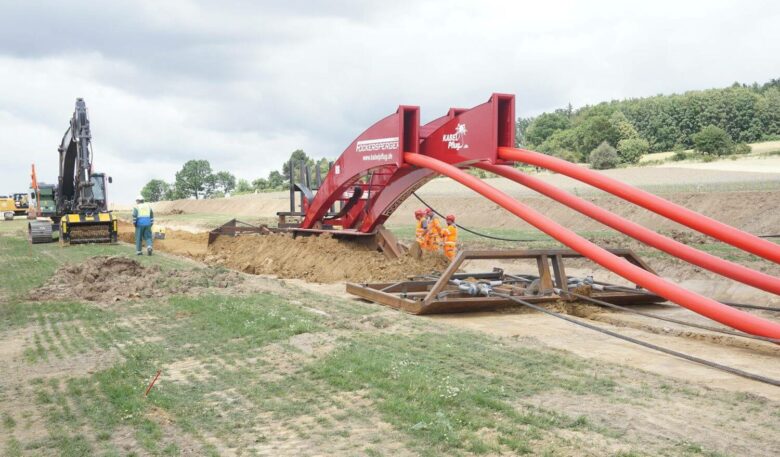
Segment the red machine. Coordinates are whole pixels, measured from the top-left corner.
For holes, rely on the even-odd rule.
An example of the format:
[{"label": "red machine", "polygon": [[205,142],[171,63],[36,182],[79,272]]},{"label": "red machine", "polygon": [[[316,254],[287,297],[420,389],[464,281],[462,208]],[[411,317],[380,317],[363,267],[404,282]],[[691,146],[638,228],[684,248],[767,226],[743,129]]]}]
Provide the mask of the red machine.
[{"label": "red machine", "polygon": [[[420,126],[418,107],[400,106],[396,112],[378,122],[357,137],[333,164],[324,180],[318,176],[313,186],[308,171],[302,166],[298,183],[290,165],[291,207],[289,212],[280,213],[280,226],[299,234],[329,232],[342,236],[365,236],[375,234],[390,215],[413,192],[438,174],[450,177],[488,198],[573,250],[647,290],[719,322],[751,334],[780,339],[780,324],[744,312],[684,289],[603,249],[462,170],[469,167],[479,167],[525,185],[644,243],[718,274],[775,294],[780,294],[780,279],[711,255],[656,233],[512,168],[512,163],[524,163],[548,169],[585,182],[712,237],[769,260],[780,263],[780,246],[694,212],[580,166],[542,154],[515,148],[514,95],[493,94],[487,102],[470,109],[450,109],[446,115]],[[300,195],[298,204],[295,198],[296,191]]]}]

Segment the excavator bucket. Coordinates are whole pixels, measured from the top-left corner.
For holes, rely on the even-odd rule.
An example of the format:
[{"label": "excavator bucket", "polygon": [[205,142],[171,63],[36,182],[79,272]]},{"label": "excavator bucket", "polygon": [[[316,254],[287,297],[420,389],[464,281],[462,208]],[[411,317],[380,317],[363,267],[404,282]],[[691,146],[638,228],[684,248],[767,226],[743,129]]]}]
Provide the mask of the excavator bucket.
[{"label": "excavator bucket", "polygon": [[117,225],[117,221],[111,213],[106,212],[102,212],[91,215],[77,214],[70,214],[63,216],[60,222],[60,243],[65,244],[109,243],[116,243],[118,230]]}]

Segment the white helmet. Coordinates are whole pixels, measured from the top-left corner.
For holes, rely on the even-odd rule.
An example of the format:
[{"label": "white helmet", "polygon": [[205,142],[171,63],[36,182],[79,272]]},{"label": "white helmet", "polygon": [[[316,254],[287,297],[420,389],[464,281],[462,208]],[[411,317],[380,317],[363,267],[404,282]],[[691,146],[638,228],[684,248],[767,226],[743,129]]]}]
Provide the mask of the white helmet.
[{"label": "white helmet", "polygon": [[136,196],[135,201],[138,202],[142,202],[144,201],[144,197],[140,194]]}]

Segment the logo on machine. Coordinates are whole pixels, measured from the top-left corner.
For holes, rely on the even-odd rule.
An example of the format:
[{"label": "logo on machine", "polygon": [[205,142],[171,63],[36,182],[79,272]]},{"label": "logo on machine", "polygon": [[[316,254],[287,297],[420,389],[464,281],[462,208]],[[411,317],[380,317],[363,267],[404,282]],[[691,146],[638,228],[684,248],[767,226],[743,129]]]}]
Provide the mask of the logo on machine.
[{"label": "logo on machine", "polygon": [[398,149],[399,145],[399,137],[390,137],[384,138],[358,141],[356,145],[356,152],[361,153],[370,153],[362,156],[362,161],[388,161],[393,159],[392,153],[382,151],[394,151]]},{"label": "logo on machine", "polygon": [[399,141],[399,137],[390,137],[388,138],[384,138],[358,141],[356,147],[356,152],[373,152],[390,150],[394,150],[398,149]]},{"label": "logo on machine", "polygon": [[465,143],[464,139],[467,133],[466,123],[462,124],[458,124],[453,133],[447,134],[442,135],[442,141],[447,143],[447,148],[455,150],[468,149],[469,145]]}]

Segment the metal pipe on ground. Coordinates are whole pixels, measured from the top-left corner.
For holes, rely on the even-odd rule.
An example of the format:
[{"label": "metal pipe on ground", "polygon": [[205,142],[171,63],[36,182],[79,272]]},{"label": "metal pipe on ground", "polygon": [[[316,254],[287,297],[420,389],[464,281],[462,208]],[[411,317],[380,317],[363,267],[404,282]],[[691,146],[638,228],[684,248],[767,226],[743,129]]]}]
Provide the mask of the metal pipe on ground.
[{"label": "metal pipe on ground", "polygon": [[449,177],[479,193],[565,245],[597,263],[636,284],[686,308],[736,329],[752,334],[773,338],[780,338],[780,324],[734,309],[711,299],[682,288],[640,268],[594,244],[521,203],[477,178],[453,166],[433,158],[414,153],[404,153],[404,159],[406,163],[423,168],[427,168]]},{"label": "metal pipe on ground", "polygon": [[780,263],[780,246],[688,209],[657,196],[604,175],[567,161],[533,151],[523,149],[501,147],[497,150],[501,159],[529,164],[540,167],[565,175],[593,186],[709,236],[776,263]]}]

